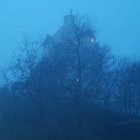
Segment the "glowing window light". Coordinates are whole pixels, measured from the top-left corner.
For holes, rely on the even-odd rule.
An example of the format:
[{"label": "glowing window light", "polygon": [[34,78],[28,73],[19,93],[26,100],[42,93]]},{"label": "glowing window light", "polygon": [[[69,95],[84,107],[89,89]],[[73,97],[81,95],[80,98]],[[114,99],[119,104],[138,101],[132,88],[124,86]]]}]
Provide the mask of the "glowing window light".
[{"label": "glowing window light", "polygon": [[77,82],[79,82],[79,79],[77,77]]},{"label": "glowing window light", "polygon": [[91,43],[94,43],[94,38],[92,36],[91,41]]},{"label": "glowing window light", "polygon": [[92,36],[91,41],[92,44],[93,42],[94,44],[95,40]]}]

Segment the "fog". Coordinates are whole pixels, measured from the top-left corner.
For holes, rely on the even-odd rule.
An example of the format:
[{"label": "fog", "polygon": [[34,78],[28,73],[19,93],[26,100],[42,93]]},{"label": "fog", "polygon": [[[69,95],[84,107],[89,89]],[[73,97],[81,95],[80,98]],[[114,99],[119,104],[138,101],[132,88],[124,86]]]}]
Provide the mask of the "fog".
[{"label": "fog", "polygon": [[140,7],[139,9],[140,4],[139,0],[131,1],[133,0],[105,0],[107,1],[101,0],[74,0],[70,1],[60,0],[56,1],[52,0],[23,0],[25,1],[19,0],[1,0],[0,3],[0,45],[1,49],[0,54],[0,65],[3,66],[8,61],[12,61],[12,58],[16,49],[19,49],[21,46],[21,42],[23,39],[25,34],[28,34],[32,39],[39,38],[44,38],[46,34],[54,34],[59,28],[63,23],[63,16],[69,14],[69,9],[73,9],[73,14],[77,16],[88,16],[89,18],[95,26],[97,31],[97,37],[100,42],[105,44],[109,44],[113,51],[116,55],[129,56],[139,58],[140,54],[140,38],[139,40],[140,32]]},{"label": "fog", "polygon": [[61,0],[57,1],[51,0],[6,0],[0,2],[0,140],[140,140],[140,47],[140,2],[137,0],[133,1],[127,0],[79,0],[67,1]]}]

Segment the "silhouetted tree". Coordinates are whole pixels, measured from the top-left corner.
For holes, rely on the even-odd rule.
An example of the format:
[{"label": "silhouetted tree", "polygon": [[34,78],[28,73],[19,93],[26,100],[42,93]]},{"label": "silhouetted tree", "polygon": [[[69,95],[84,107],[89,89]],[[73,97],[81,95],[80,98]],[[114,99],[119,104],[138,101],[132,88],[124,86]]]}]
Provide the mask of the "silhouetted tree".
[{"label": "silhouetted tree", "polygon": [[135,116],[138,112],[138,103],[139,95],[138,97],[139,89],[139,63],[135,62],[132,62],[126,59],[124,60],[120,60],[118,67],[116,70],[117,75],[116,84],[116,88],[115,99],[117,103],[118,109],[121,108],[119,109],[123,111],[127,114],[135,114]]}]

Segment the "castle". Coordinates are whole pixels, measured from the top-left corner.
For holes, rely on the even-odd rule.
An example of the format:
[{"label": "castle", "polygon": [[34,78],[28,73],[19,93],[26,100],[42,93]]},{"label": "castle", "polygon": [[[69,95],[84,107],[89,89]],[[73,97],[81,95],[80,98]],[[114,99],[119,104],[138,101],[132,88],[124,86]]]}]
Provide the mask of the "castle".
[{"label": "castle", "polygon": [[[70,12],[70,14],[65,16],[64,15],[64,20],[63,24],[54,35],[50,37],[50,36],[47,35],[45,40],[44,40],[43,44],[42,44],[44,48],[43,51],[45,55],[49,53],[49,49],[56,44],[58,44],[65,40],[69,40],[73,39],[75,32],[77,31],[76,26],[77,28],[76,18],[72,13],[71,9]],[[89,45],[92,44],[92,45],[95,44],[96,41],[95,36],[94,36],[92,31],[87,31],[89,32],[85,34],[83,40],[85,43]]]}]

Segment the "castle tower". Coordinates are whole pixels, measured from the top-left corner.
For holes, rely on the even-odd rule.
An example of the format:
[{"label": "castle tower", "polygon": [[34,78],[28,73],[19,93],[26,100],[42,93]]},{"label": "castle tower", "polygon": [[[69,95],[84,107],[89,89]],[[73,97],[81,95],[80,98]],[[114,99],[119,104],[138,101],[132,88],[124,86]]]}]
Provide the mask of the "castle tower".
[{"label": "castle tower", "polygon": [[75,21],[75,17],[76,16],[72,15],[72,10],[70,10],[70,14],[65,16],[64,17],[64,26],[70,27],[68,26],[73,26]]}]

